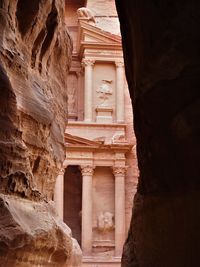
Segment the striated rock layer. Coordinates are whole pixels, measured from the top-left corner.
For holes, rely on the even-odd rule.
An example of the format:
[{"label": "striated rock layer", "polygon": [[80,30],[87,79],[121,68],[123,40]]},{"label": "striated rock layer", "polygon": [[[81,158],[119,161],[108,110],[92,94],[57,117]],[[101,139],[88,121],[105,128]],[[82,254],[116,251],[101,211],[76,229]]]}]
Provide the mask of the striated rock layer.
[{"label": "striated rock layer", "polygon": [[80,250],[76,243],[71,237],[70,230],[63,224],[59,220],[53,209],[51,201],[56,177],[64,157],[63,137],[66,120],[67,101],[66,88],[66,76],[70,62],[72,45],[64,24],[64,0],[50,0],[46,1],[38,0],[31,1],[21,0],[16,1],[0,0],[0,7],[0,144],[0,262],[0,266],[65,266],[77,266],[80,259]]},{"label": "striated rock layer", "polygon": [[199,265],[200,237],[200,181],[199,177],[200,173],[200,126],[200,35],[199,31],[200,19],[200,2],[195,0],[187,1],[156,1],[152,0],[146,1],[116,1],[122,33],[126,66],[126,72],[134,107],[134,125],[137,141],[137,151],[140,174],[137,194],[134,201],[133,216],[128,238],[124,248],[122,263],[122,267],[190,267]]}]

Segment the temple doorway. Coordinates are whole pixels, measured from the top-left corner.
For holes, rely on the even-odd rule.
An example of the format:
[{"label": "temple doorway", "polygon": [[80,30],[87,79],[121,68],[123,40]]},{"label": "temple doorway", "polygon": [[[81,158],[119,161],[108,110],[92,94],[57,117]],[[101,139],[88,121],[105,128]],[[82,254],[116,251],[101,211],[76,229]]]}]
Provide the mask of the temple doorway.
[{"label": "temple doorway", "polygon": [[64,177],[64,222],[71,228],[72,232],[74,238],[78,241],[79,245],[81,245],[81,220],[82,198],[82,177],[81,172],[79,168],[79,166],[74,166],[70,165],[72,166],[68,166],[65,172]]}]

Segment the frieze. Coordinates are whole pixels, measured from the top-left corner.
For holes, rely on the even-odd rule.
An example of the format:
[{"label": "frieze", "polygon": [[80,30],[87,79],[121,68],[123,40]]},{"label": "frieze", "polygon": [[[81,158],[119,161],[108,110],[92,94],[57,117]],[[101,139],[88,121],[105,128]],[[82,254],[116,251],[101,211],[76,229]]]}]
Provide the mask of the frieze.
[{"label": "frieze", "polygon": [[110,153],[95,153],[94,158],[97,159],[109,159],[110,161],[111,158],[114,159],[113,155]]},{"label": "frieze", "polygon": [[[123,54],[121,53],[123,52],[119,51],[103,50],[85,49],[85,52],[92,55],[96,55],[99,56],[97,55],[101,56],[99,55],[105,56],[103,55],[108,56],[113,56],[111,55],[116,56],[120,56]],[[113,61],[115,60],[114,58]]]},{"label": "frieze", "polygon": [[71,159],[78,158],[84,158],[82,159],[86,158],[89,159],[87,158],[92,158],[91,152],[90,154],[83,152],[67,152],[66,155],[67,158],[73,158]]}]

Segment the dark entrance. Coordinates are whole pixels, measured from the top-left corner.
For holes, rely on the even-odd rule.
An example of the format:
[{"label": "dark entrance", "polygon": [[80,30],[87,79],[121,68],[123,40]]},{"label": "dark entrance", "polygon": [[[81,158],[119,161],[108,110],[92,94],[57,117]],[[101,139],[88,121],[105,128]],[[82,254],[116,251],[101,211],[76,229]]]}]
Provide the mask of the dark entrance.
[{"label": "dark entrance", "polygon": [[82,198],[82,176],[78,166],[68,166],[65,172],[64,179],[64,222],[71,228],[73,237],[78,241],[81,246],[81,220]]}]

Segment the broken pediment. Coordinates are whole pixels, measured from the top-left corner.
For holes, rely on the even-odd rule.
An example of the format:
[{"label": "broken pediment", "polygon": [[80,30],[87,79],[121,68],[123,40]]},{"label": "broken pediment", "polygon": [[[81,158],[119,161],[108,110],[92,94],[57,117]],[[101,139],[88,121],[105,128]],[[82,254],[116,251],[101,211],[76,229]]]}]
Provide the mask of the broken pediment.
[{"label": "broken pediment", "polygon": [[94,48],[94,49],[100,46],[100,47],[104,48],[108,47],[119,50],[122,50],[121,43],[121,37],[118,35],[112,34],[108,32],[104,31],[100,28],[94,25],[92,25],[84,21],[80,21],[79,26],[79,30],[77,42],[77,47],[80,53],[84,48]]},{"label": "broken pediment", "polygon": [[72,145],[75,146],[81,146],[92,147],[96,146],[94,147],[99,147],[102,142],[100,141],[95,141],[84,138],[77,136],[66,133],[65,134],[65,144],[68,146]]}]

